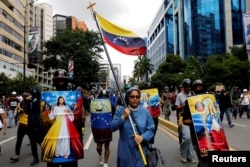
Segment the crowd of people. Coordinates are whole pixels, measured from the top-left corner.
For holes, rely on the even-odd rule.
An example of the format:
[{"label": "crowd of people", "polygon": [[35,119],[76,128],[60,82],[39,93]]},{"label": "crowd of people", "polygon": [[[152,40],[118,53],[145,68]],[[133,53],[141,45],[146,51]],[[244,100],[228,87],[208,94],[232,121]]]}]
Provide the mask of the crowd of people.
[{"label": "crowd of people", "polygon": [[[112,132],[119,130],[119,138],[117,154],[117,167],[145,166],[140,151],[137,146],[140,144],[145,155],[146,151],[146,143],[154,144],[158,125],[158,118],[161,113],[153,114],[140,104],[141,92],[138,88],[129,87],[122,96],[117,92],[108,91],[104,92],[100,91],[96,91],[92,94],[79,86],[75,90],[81,93],[81,100],[82,108],[80,128],[76,126],[76,130],[80,137],[84,135],[86,115],[92,116],[91,121],[91,125],[97,152],[100,163],[103,167],[108,167],[108,162],[110,153],[109,144],[112,140]],[[34,160],[30,163],[31,167],[39,162],[37,143],[43,148],[51,141],[51,148],[54,142],[49,140],[53,132],[44,133],[41,128],[40,109],[40,99],[41,93],[39,89],[35,87],[25,93],[21,96],[17,96],[17,94],[14,90],[11,97],[0,102],[0,128],[5,136],[7,132],[7,128],[13,127],[13,123],[18,126],[17,131],[17,138],[15,148],[15,153],[9,160],[17,162],[20,157],[22,141],[25,135],[29,137],[31,149]],[[195,152],[197,154],[199,167],[207,167],[207,156],[199,156],[202,155],[207,155],[207,148],[201,151],[197,142],[197,127],[194,126],[195,122],[192,121],[192,113],[188,99],[195,96],[203,94],[208,94],[205,89],[202,81],[198,79],[193,82],[188,78],[183,80],[181,84],[177,90],[165,86],[159,97],[160,107],[165,119],[169,122],[172,111],[176,111],[180,148],[180,161],[183,163],[198,163],[195,159]],[[226,114],[227,121],[230,128],[234,126],[231,118],[241,118],[246,111],[248,120],[250,116],[250,96],[247,89],[243,89],[242,93],[236,86],[230,92],[223,89],[219,92],[214,93],[216,103],[212,108],[207,107],[208,113],[207,118],[201,118],[206,124],[208,128],[201,128],[201,134],[221,126],[224,114]],[[74,109],[67,107],[64,97],[60,96],[57,100],[57,105],[50,108],[48,115],[48,119],[56,121],[58,115],[67,115],[61,123],[70,127],[76,123],[70,125],[68,121],[74,122]],[[100,99],[108,99],[109,103],[106,107],[110,112],[105,115],[105,119],[109,121],[109,125],[104,127],[97,127],[95,123],[94,113],[92,113],[91,102],[98,99],[98,103],[104,102]],[[70,157],[70,145],[71,139],[59,141],[55,148],[54,156],[62,156],[66,159]],[[75,159],[69,163],[48,162],[46,167],[76,167],[78,159]],[[67,91],[68,80],[63,78],[63,85],[57,80],[53,80],[56,87],[56,91]],[[66,136],[70,136],[70,129],[58,132],[62,139]],[[201,111],[205,109],[204,103],[197,103],[194,110]],[[218,107],[220,113],[216,115],[212,109]],[[214,124],[215,117],[221,120]],[[6,120],[8,114],[8,124]],[[102,151],[104,146],[104,156]]]}]

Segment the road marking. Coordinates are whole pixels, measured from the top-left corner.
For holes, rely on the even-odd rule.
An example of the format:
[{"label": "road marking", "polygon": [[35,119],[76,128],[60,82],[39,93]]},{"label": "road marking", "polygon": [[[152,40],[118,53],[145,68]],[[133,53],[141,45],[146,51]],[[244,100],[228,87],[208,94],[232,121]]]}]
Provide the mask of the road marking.
[{"label": "road marking", "polygon": [[16,138],[16,136],[12,136],[14,137],[11,137],[1,142],[0,143],[1,144],[5,143]]},{"label": "road marking", "polygon": [[[238,126],[247,128],[248,126],[242,124],[234,123],[233,124]],[[223,121],[223,123],[228,123],[225,121]]]},{"label": "road marking", "polygon": [[92,133],[91,132],[90,136],[89,136],[87,141],[85,145],[84,146],[84,150],[88,150],[92,141],[93,137]]}]

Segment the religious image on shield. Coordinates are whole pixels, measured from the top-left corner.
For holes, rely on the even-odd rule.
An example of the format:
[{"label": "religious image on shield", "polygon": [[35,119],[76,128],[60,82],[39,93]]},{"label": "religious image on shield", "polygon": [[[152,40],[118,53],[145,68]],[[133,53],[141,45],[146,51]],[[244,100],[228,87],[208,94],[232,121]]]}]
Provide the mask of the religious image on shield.
[{"label": "religious image on shield", "polygon": [[41,156],[43,161],[56,163],[76,161],[74,160],[78,159],[83,158],[83,145],[81,132],[77,130],[81,120],[82,110],[82,100],[79,92],[75,91],[54,91],[50,92],[42,92],[41,103],[41,116],[43,124],[44,139],[40,146],[42,151]]},{"label": "religious image on shield", "polygon": [[161,112],[160,105],[160,97],[158,91],[158,89],[157,88],[153,88],[151,89],[147,89],[141,90],[141,96],[140,101],[141,105],[142,105],[147,109],[148,109],[153,117],[157,117],[160,116]]},{"label": "religious image on shield", "polygon": [[112,134],[111,125],[112,119],[111,104],[109,99],[93,99],[90,104],[91,120],[91,126],[93,137],[95,142],[108,142],[112,140]]},{"label": "religious image on shield", "polygon": [[220,151],[229,150],[228,142],[227,141],[222,125],[219,114],[219,108],[216,102],[215,97],[214,95],[210,94],[202,94],[204,95],[200,95],[189,97],[188,98],[188,102],[191,113],[195,131],[201,156],[207,156],[208,152],[208,151],[212,151],[215,150]]}]

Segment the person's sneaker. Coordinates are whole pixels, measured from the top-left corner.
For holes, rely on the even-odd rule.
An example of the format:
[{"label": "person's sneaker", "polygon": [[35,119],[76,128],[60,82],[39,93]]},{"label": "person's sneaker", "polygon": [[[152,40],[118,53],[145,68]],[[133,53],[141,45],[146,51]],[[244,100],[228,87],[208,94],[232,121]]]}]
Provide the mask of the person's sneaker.
[{"label": "person's sneaker", "polygon": [[11,157],[10,160],[15,161],[19,161],[19,156],[17,155],[15,155]]},{"label": "person's sneaker", "polygon": [[182,163],[186,163],[188,161],[186,159],[181,157],[181,161]]},{"label": "person's sneaker", "polygon": [[188,157],[187,162],[193,163],[193,164],[197,163],[197,161],[193,159],[189,159]]},{"label": "person's sneaker", "polygon": [[230,128],[234,127],[234,124],[232,124],[231,123]]},{"label": "person's sneaker", "polygon": [[36,165],[38,162],[39,164],[39,160],[38,159],[34,159],[30,164],[30,166]]},{"label": "person's sneaker", "polygon": [[103,161],[101,156],[100,155],[99,160],[100,165],[103,165]]},{"label": "person's sneaker", "polygon": [[109,164],[105,163],[104,162],[103,167],[108,167],[108,165]]}]

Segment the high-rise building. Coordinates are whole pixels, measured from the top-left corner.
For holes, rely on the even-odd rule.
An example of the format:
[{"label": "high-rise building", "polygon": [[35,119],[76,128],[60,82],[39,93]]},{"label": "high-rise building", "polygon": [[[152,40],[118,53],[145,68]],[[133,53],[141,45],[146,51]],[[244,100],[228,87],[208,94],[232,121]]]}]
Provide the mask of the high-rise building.
[{"label": "high-rise building", "polygon": [[[112,64],[114,72],[114,75],[113,74],[110,66],[108,61],[107,60],[103,60],[100,62],[99,79],[99,84],[102,89],[107,89],[111,88],[113,91],[117,91],[118,89],[117,84],[119,84],[120,88],[122,86],[121,79],[121,64]],[[115,80],[114,76],[117,79]],[[116,81],[117,80],[118,83],[116,83]],[[105,78],[102,78],[103,77]]]},{"label": "high-rise building", "polygon": [[26,35],[26,31],[30,25],[32,25],[33,20],[32,16],[33,12],[33,5],[32,0],[28,1],[24,0],[12,1],[5,0],[1,0],[0,3],[0,73],[4,73],[10,78],[16,77],[16,74],[19,72],[26,76],[30,76],[34,75],[34,71],[30,69],[26,68],[26,61],[23,57],[27,58],[27,47],[26,43],[27,39]]},{"label": "high-rise building", "polygon": [[161,63],[165,61],[167,55],[172,54],[179,55],[181,58],[186,59],[191,56],[200,56],[202,61],[206,61],[207,57],[213,54],[221,54],[230,52],[229,47],[243,45],[245,42],[243,20],[243,13],[250,11],[250,1],[242,0],[165,0],[160,8],[151,25],[148,31],[148,38],[147,42],[148,50],[148,57],[154,66],[154,72],[156,71]]},{"label": "high-rise building", "polygon": [[74,29],[79,28],[83,30],[83,31],[87,31],[87,26],[84,21],[80,21],[75,18],[77,17],[72,16],[68,16],[57,14],[53,16],[53,32],[54,30],[53,35],[55,36],[61,33],[67,29],[73,30]]},{"label": "high-rise building", "polygon": [[32,66],[35,71],[35,77],[41,85],[42,86],[44,90],[46,90],[52,87],[52,72],[50,71],[44,71],[44,70],[43,66],[39,64],[44,58],[41,54],[44,49],[45,49],[43,45],[44,42],[50,40],[53,36],[53,7],[50,5],[46,3],[37,3],[39,4],[35,4],[34,9],[33,21],[32,28],[38,31],[39,35],[38,36],[39,40],[38,41],[38,54],[35,58],[38,60],[34,62],[32,59],[34,56],[29,56],[29,60],[32,65]]}]

